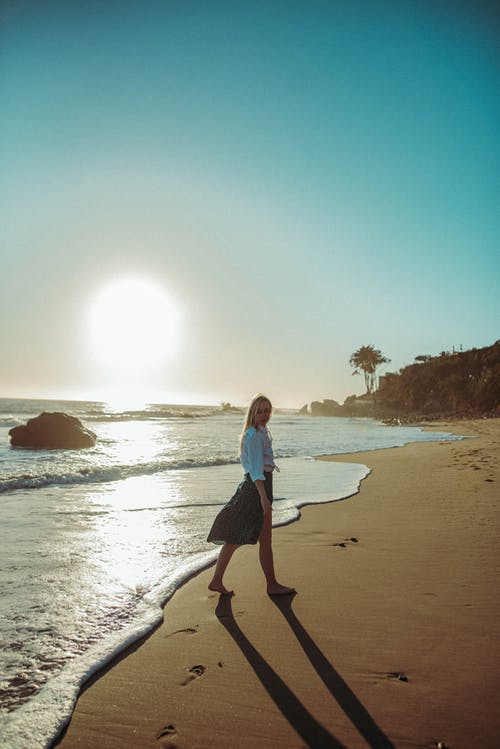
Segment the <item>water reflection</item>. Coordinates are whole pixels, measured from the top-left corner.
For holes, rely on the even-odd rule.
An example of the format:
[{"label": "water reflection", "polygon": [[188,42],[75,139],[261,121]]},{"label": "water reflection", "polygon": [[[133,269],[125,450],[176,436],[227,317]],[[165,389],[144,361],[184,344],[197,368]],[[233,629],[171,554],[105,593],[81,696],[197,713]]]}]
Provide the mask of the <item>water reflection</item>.
[{"label": "water reflection", "polygon": [[163,430],[158,430],[157,425],[151,421],[118,421],[107,423],[101,427],[101,441],[107,444],[109,452],[109,460],[111,464],[149,463],[162,456],[169,456],[175,454],[178,448],[174,435],[174,428],[164,424]]}]

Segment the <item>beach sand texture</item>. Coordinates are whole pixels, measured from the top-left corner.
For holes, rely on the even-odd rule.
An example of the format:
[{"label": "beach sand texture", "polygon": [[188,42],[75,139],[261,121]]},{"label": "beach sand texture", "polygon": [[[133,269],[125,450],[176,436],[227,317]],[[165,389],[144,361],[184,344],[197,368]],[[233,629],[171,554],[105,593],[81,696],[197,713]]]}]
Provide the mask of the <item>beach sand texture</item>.
[{"label": "beach sand texture", "polygon": [[500,746],[498,549],[500,420],[482,420],[440,424],[438,429],[475,437],[458,442],[413,444],[400,448],[328,458],[367,464],[372,470],[356,497],[331,504],[304,508],[300,521],[274,531],[275,558],[280,582],[296,586],[298,595],[274,600],[267,596],[255,546],[238,550],[227,572],[226,584],[236,590],[234,598],[223,598],[206,590],[212,572],[206,569],[182,587],[166,605],[163,624],[143,644],[130,649],[82,692],[60,749],[132,749],[238,747],[362,749],[448,747],[452,749],[495,749]]}]

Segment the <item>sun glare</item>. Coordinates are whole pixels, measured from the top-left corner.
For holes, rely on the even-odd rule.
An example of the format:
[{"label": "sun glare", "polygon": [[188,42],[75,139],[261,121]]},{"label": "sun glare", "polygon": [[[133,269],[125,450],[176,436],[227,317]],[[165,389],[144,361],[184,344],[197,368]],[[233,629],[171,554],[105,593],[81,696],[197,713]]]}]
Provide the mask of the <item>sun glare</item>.
[{"label": "sun glare", "polygon": [[91,302],[89,320],[89,332],[91,347],[99,362],[112,372],[124,375],[146,375],[160,367],[170,356],[177,345],[178,331],[178,309],[164,290],[157,284],[149,280],[137,279],[122,279],[105,286]]}]

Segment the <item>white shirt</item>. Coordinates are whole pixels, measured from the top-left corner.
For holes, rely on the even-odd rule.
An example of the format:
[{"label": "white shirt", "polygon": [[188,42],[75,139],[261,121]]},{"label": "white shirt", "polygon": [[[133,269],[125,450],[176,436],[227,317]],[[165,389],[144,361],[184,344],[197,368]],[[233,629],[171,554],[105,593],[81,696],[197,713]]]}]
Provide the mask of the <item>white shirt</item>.
[{"label": "white shirt", "polygon": [[242,448],[240,458],[244,471],[250,475],[252,481],[260,480],[265,480],[264,471],[264,466],[274,468],[275,466],[272,445],[272,439],[266,427],[259,426],[258,429],[252,426],[247,429],[243,438]]}]

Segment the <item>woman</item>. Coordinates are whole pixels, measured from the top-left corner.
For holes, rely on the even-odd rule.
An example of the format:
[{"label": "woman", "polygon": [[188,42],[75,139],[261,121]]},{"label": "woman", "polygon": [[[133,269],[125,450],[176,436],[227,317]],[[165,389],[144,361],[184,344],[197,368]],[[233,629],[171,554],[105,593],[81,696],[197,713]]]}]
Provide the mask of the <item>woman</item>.
[{"label": "woman", "polygon": [[273,454],[271,437],[266,427],[272,412],[272,405],[269,399],[263,395],[256,395],[252,401],[247,412],[240,442],[240,458],[245,474],[235,494],[216,517],[207,539],[212,542],[223,545],[218,558],[213,577],[208,587],[212,591],[231,596],[234,592],[225,588],[222,577],[235,550],[241,545],[259,543],[259,558],[267,583],[267,591],[269,595],[286,595],[295,592],[294,588],[289,588],[278,583],[275,576],[272,545],[272,503],[273,499],[272,478],[273,471],[276,467]]}]

